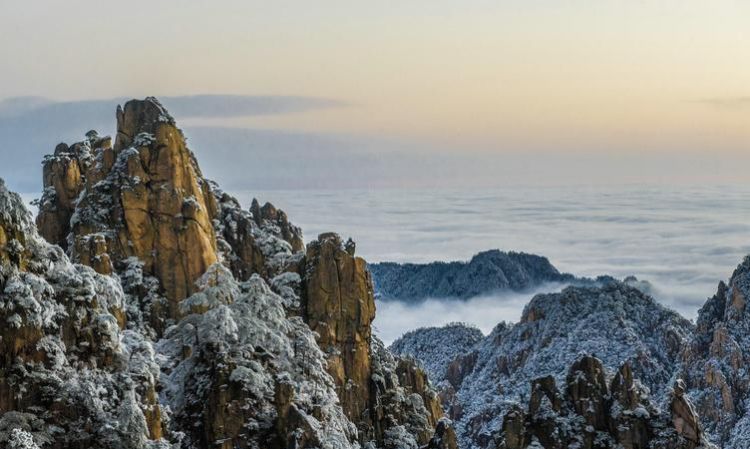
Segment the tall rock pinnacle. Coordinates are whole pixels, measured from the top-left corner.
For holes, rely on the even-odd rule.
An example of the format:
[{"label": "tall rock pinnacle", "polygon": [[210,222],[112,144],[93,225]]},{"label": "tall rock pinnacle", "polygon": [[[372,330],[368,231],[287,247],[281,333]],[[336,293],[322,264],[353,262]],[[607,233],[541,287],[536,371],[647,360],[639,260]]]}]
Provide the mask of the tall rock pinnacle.
[{"label": "tall rock pinnacle", "polygon": [[[121,429],[134,439],[126,444],[102,446],[140,449],[160,447],[209,448],[261,447],[275,449],[288,447],[385,448],[426,446],[435,449],[455,449],[455,435],[424,372],[412,362],[395,358],[371,332],[375,309],[372,283],[365,260],[354,256],[354,243],[343,244],[336,234],[323,234],[305,248],[300,229],[291,224],[283,211],[254,200],[248,209],[203,176],[175,121],[155,98],[130,101],[117,110],[117,134],[114,141],[91,130],[84,141],[69,145],[61,144],[44,160],[44,192],[39,204],[38,229],[49,244],[34,234],[45,249],[101,284],[110,283],[118,301],[92,299],[71,317],[105,316],[94,324],[84,321],[78,328],[63,321],[63,343],[83,343],[67,346],[70,361],[83,354],[90,365],[119,374],[117,395],[132,406],[124,411],[142,427]],[[31,263],[18,227],[4,224],[25,223],[15,215],[0,215],[0,263],[13,267]],[[0,411],[26,410],[37,403],[3,405],[0,393]],[[24,347],[32,350],[43,335],[36,327]],[[72,420],[50,421],[60,428],[76,427]],[[20,339],[15,330],[1,340],[11,344]],[[72,449],[100,446],[77,446],[67,441],[58,447]],[[106,433],[111,417],[94,429]],[[119,444],[125,437],[114,432],[110,439]],[[104,346],[96,338],[107,330]],[[24,227],[34,228],[27,216]]]},{"label": "tall rock pinnacle", "polygon": [[203,177],[193,155],[186,145],[185,139],[172,118],[155,98],[130,101],[117,111],[117,137],[113,148],[108,138],[102,139],[93,132],[89,133],[88,140],[71,146],[59,145],[54,155],[46,157],[44,165],[44,192],[37,221],[43,236],[49,241],[67,247],[74,260],[91,266],[101,273],[108,274],[114,269],[122,270],[129,258],[134,257],[141,263],[143,273],[157,278],[167,302],[167,316],[176,317],[177,303],[195,291],[195,281],[218,259],[215,232],[211,222],[218,210],[209,184]]}]

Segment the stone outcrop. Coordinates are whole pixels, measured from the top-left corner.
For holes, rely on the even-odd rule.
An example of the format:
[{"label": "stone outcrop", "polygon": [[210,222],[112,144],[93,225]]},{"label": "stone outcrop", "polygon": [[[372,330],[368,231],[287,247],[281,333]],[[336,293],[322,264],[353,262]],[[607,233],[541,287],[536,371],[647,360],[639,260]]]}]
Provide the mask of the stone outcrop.
[{"label": "stone outcrop", "polygon": [[691,402],[685,395],[685,385],[683,380],[679,379],[674,386],[672,394],[672,399],[670,403],[670,409],[673,425],[678,434],[687,440],[689,448],[696,447],[700,445],[704,437],[699,418]]},{"label": "stone outcrop", "polygon": [[111,272],[111,264],[120,270],[128,258],[134,257],[142,263],[143,274],[157,279],[165,299],[168,318],[177,318],[177,303],[195,291],[194,282],[218,259],[212,219],[216,216],[216,203],[209,185],[203,177],[182,133],[166,110],[153,97],[142,101],[130,101],[117,111],[117,135],[113,148],[108,138],[100,138],[92,132],[87,140],[68,147],[62,143],[44,162],[44,194],[40,202],[40,212],[37,220],[42,234],[48,241],[66,247],[74,260],[91,266],[105,274]]},{"label": "stone outcrop", "polygon": [[748,438],[742,430],[750,426],[750,418],[747,414],[744,405],[750,398],[750,381],[744,373],[748,370],[750,355],[750,316],[746,305],[750,292],[750,258],[745,258],[732,275],[728,283],[721,282],[715,295],[709,299],[699,311],[695,335],[683,353],[683,370],[682,375],[685,380],[685,395],[691,398],[707,432],[713,440],[722,445],[733,448]]},{"label": "stone outcrop", "polygon": [[302,238],[302,233],[300,229],[289,222],[286,213],[276,208],[272,204],[267,202],[261,207],[257,199],[253,199],[250,209],[256,222],[260,226],[265,225],[269,223],[277,227],[280,237],[291,245],[293,251],[295,252],[304,250],[304,242]]},{"label": "stone outcrop", "polygon": [[121,276],[137,271],[143,283],[135,288],[151,324],[160,333],[167,321],[179,318],[179,302],[197,291],[195,283],[208,267],[220,260],[229,267],[238,279],[247,280],[254,272],[268,276],[295,263],[278,254],[282,252],[290,256],[303,250],[301,231],[289,222],[285,213],[268,203],[261,207],[255,202],[251,210],[243,210],[238,202],[204,177],[182,134],[169,114],[155,98],[130,101],[117,111],[117,136],[113,146],[110,137],[99,137],[95,131],[88,132],[86,140],[72,145],[61,144],[44,161],[44,191],[37,220],[41,234],[50,242],[65,248],[72,259],[105,274],[116,273]]},{"label": "stone outcrop", "polygon": [[494,447],[509,449],[524,449],[528,447],[561,448],[576,447],[584,449],[601,448],[645,449],[650,448],[691,449],[698,447],[711,447],[702,434],[696,416],[688,399],[684,397],[680,382],[673,391],[670,414],[665,415],[651,402],[645,389],[633,377],[629,364],[623,364],[608,384],[604,367],[598,359],[590,356],[583,356],[570,367],[564,390],[559,392],[554,377],[540,378],[532,382],[530,402],[526,411],[518,405],[513,407],[505,414],[501,431],[495,438]]},{"label": "stone outcrop", "polygon": [[[275,208],[268,203],[263,208],[255,207],[257,200],[252,201],[254,205],[248,210],[243,209],[237,200],[220,189],[215,183],[211,183],[218,207],[218,216],[213,220],[218,240],[217,246],[223,262],[238,280],[246,280],[256,273],[271,278],[281,272],[288,271],[302,273],[303,268],[304,248],[302,244],[302,234],[299,228],[289,223],[284,212]],[[263,216],[264,211],[272,210],[273,214]]]},{"label": "stone outcrop", "polygon": [[451,421],[444,417],[439,398],[436,392],[430,388],[426,373],[411,360],[399,359],[389,352],[377,338],[373,337],[371,349],[372,372],[369,404],[366,412],[367,420],[359,422],[359,426],[369,437],[364,440],[374,440],[378,447],[394,448],[430,446],[453,448],[457,446],[457,438]]},{"label": "stone outcrop", "polygon": [[304,316],[311,329],[319,335],[318,341],[322,350],[328,354],[328,370],[340,388],[340,398],[348,417],[357,419],[367,407],[371,366],[370,348],[372,337],[371,323],[375,316],[375,306],[371,279],[364,260],[346,252],[337,234],[322,234],[308,245],[306,258]]},{"label": "stone outcrop", "polygon": [[[455,435],[448,421],[440,421],[443,415],[439,397],[430,387],[426,373],[412,361],[395,358],[387,352],[372,334],[371,323],[375,316],[375,304],[371,278],[364,260],[354,255],[354,244],[344,242],[336,233],[322,234],[307,246],[304,274],[303,317],[313,331],[317,333],[317,342],[326,355],[328,371],[333,379],[345,414],[358,426],[362,443],[371,440],[388,448],[394,433],[405,423],[416,444],[455,447]],[[434,432],[439,427],[440,437]]]},{"label": "stone outcrop", "polygon": [[249,210],[204,177],[181,131],[156,98],[129,102],[117,110],[117,135],[113,145],[111,139],[90,131],[84,141],[69,146],[62,143],[44,162],[44,187],[37,223],[47,242],[38,236],[18,198],[0,188],[0,318],[11,324],[0,332],[0,444],[6,429],[21,429],[39,444],[51,443],[54,449],[116,447],[126,449],[199,448],[397,448],[417,446],[455,449],[455,434],[424,371],[412,362],[393,357],[371,334],[375,309],[372,282],[364,260],[354,256],[355,244],[328,233],[304,248],[300,229],[291,224],[283,211],[254,200]]}]

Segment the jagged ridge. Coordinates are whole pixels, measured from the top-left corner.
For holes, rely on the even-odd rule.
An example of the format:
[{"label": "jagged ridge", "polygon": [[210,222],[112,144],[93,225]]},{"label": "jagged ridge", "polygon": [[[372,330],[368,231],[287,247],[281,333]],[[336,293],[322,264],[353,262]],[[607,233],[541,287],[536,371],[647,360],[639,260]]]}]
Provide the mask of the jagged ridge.
[{"label": "jagged ridge", "polygon": [[[536,295],[525,308],[519,324],[500,323],[492,332],[450,363],[443,377],[435,376],[450,417],[457,421],[463,447],[486,447],[493,433],[501,428],[503,416],[516,402],[528,402],[531,381],[541,376],[552,375],[559,384],[564,381],[568,368],[583,352],[596,355],[609,370],[617,370],[625,362],[630,362],[634,373],[651,391],[659,403],[671,387],[675,368],[679,362],[682,349],[692,336],[693,325],[677,314],[659,305],[651,297],[624,283],[611,281],[600,287],[569,287],[558,293]],[[452,327],[421,334],[417,331],[392,347],[397,351],[402,347],[417,348],[435,338],[435,334],[442,333],[441,340],[459,339],[462,330]],[[436,349],[426,354],[428,362],[435,358]],[[408,355],[419,357],[413,350]]]}]

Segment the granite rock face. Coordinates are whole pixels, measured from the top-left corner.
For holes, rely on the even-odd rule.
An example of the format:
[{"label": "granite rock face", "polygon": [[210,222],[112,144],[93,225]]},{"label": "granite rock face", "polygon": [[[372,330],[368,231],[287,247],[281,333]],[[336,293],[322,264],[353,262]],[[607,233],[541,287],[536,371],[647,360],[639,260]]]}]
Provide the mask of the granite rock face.
[{"label": "granite rock face", "polygon": [[218,259],[212,219],[216,216],[217,206],[209,185],[203,177],[182,133],[176,126],[174,120],[154,98],[143,101],[130,101],[117,111],[117,137],[113,148],[108,138],[100,138],[91,132],[87,140],[68,147],[62,143],[44,162],[44,192],[37,221],[42,234],[48,241],[67,247],[72,260],[92,266],[103,274],[124,270],[129,257],[140,261],[143,275],[155,277],[164,296],[163,315],[154,319],[177,318],[177,303],[195,291],[194,282]]},{"label": "granite rock face", "polygon": [[371,355],[369,346],[372,339],[371,323],[375,316],[375,305],[370,277],[365,261],[346,252],[339,236],[335,234],[323,234],[308,245],[306,257],[304,316],[311,329],[319,335],[318,341],[322,350],[328,354],[328,369],[340,389],[341,402],[349,418],[359,417],[366,408],[370,392]]},{"label": "granite rock face", "polygon": [[721,282],[715,295],[706,302],[699,312],[695,334],[683,353],[683,368],[681,373],[685,380],[685,395],[690,397],[708,433],[713,440],[726,447],[742,447],[750,438],[750,417],[746,405],[750,397],[750,378],[746,375],[750,358],[750,313],[747,309],[747,300],[750,296],[750,256],[735,269],[728,283]]},{"label": "granite rock face", "polygon": [[413,435],[414,444],[429,444],[439,423],[444,434],[438,439],[449,445],[455,445],[455,436],[448,421],[441,421],[443,412],[438,395],[430,387],[426,373],[412,361],[393,357],[372,334],[371,323],[375,316],[375,303],[371,278],[365,260],[355,256],[352,244],[345,244],[337,234],[327,233],[307,245],[303,297],[303,317],[316,334],[321,349],[326,355],[328,372],[333,378],[344,412],[357,426],[361,435],[383,447],[399,447],[411,438],[399,433],[404,425],[408,435]]},{"label": "granite rock face", "polygon": [[36,221],[46,241],[39,236],[19,198],[0,185],[0,316],[12,325],[3,328],[0,345],[4,362],[0,370],[0,439],[29,437],[38,444],[58,448],[222,448],[398,448],[422,445],[455,449],[455,434],[425,373],[413,363],[393,356],[372,335],[371,323],[375,313],[372,282],[363,259],[355,257],[353,242],[342,243],[336,234],[323,235],[304,249],[301,231],[275,206],[254,201],[247,210],[212,182],[205,179],[174,120],[155,98],[148,98],[118,107],[116,143],[89,131],[84,141],[68,146],[62,143],[44,162],[44,191]]},{"label": "granite rock face", "polygon": [[89,267],[72,264],[58,246],[51,245],[39,236],[28,212],[17,195],[8,191],[0,179],[0,318],[3,324],[0,331],[0,427],[0,444],[7,445],[15,433],[22,432],[40,446],[59,448],[150,448],[150,441],[161,439],[164,434],[163,410],[157,399],[156,388],[157,369],[153,348],[147,339],[124,328],[127,299],[119,283],[113,278],[99,274]]}]

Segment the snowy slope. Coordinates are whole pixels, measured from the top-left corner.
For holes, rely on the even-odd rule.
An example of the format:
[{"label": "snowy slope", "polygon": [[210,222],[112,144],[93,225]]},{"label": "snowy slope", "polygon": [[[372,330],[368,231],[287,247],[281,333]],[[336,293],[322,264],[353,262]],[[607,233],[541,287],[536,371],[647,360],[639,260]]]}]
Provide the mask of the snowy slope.
[{"label": "snowy slope", "polygon": [[[641,380],[651,391],[655,401],[660,402],[673,380],[673,374],[680,361],[680,351],[692,335],[694,328],[689,321],[660,305],[639,290],[619,282],[610,282],[601,287],[569,287],[559,293],[537,295],[526,307],[519,323],[512,325],[500,324],[487,336],[468,348],[477,355],[471,362],[470,371],[456,388],[458,405],[451,412],[457,421],[463,447],[470,448],[500,428],[505,411],[515,403],[527,403],[530,395],[529,387],[532,379],[552,375],[562,384],[569,366],[583,353],[594,355],[601,360],[606,368],[614,372],[626,361],[631,361],[635,377]],[[394,350],[408,353],[423,361],[426,367],[434,366],[437,360],[445,360],[455,353],[455,347],[447,347],[442,355],[433,343],[444,341],[439,330],[426,329],[414,332],[394,346]],[[449,339],[457,333],[454,325],[441,333]],[[439,368],[432,368],[439,377]],[[424,348],[424,356],[420,355],[420,348]]]},{"label": "snowy slope", "polygon": [[452,323],[442,327],[420,328],[407,333],[393,343],[389,348],[392,352],[401,356],[416,358],[423,366],[429,375],[432,382],[438,384],[444,379],[448,366],[456,357],[470,352],[484,337],[481,331],[473,326],[462,323]]}]

